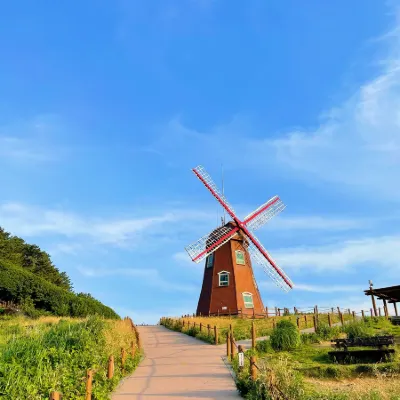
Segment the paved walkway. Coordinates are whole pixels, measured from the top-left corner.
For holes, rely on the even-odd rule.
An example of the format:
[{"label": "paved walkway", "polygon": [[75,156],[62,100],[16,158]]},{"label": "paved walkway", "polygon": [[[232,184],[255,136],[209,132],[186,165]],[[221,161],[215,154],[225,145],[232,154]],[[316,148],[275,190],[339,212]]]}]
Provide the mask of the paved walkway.
[{"label": "paved walkway", "polygon": [[150,326],[142,327],[138,326],[146,356],[134,373],[123,381],[112,396],[112,400],[129,400],[133,399],[154,400],[177,400],[188,399],[192,400],[219,399],[237,399],[241,398],[236,390],[235,384],[229,371],[222,359],[224,352],[220,346],[213,346],[183,334],[171,331],[161,326]]}]

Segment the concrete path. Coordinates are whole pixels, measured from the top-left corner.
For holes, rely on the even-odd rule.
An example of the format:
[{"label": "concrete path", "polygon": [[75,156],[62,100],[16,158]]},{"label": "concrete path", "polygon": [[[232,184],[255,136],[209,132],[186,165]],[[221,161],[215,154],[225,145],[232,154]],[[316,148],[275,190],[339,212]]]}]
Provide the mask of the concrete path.
[{"label": "concrete path", "polygon": [[217,399],[240,399],[230,372],[222,359],[224,352],[220,346],[213,346],[183,334],[171,331],[161,326],[150,326],[142,327],[138,326],[146,356],[135,372],[121,383],[110,399],[115,400],[141,399],[146,400],[171,400],[175,399],[179,400],[186,399],[194,400]]}]

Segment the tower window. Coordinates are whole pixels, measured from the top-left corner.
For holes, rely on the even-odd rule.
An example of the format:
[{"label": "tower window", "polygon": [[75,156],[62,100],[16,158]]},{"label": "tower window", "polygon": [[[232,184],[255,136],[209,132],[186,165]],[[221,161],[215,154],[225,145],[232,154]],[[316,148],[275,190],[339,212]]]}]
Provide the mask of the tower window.
[{"label": "tower window", "polygon": [[206,268],[211,268],[213,267],[214,259],[214,253],[212,253],[208,255],[206,262]]},{"label": "tower window", "polygon": [[228,286],[229,284],[229,272],[225,271],[222,271],[218,273],[219,279],[219,286]]},{"label": "tower window", "polygon": [[236,260],[236,264],[243,265],[245,265],[245,255],[243,251],[241,250],[236,250],[235,252]]},{"label": "tower window", "polygon": [[245,292],[247,293],[243,293],[243,297],[244,303],[245,308],[254,308],[253,299],[253,295],[251,293]]}]

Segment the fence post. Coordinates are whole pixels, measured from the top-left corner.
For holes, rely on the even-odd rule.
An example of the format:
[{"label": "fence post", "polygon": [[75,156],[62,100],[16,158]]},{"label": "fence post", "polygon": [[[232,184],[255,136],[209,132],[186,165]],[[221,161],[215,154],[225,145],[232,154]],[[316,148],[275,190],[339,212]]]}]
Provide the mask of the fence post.
[{"label": "fence post", "polygon": [[61,400],[61,393],[56,391],[52,392],[50,394],[49,400]]},{"label": "fence post", "polygon": [[273,319],[273,329],[277,328],[276,327],[276,322],[274,317]]},{"label": "fence post", "polygon": [[87,369],[87,373],[86,390],[86,395],[85,400],[91,400],[92,398],[92,390],[93,374],[93,370],[89,369],[88,371]]},{"label": "fence post", "polygon": [[256,347],[256,330],[254,320],[252,323],[252,348],[255,349]]},{"label": "fence post", "polygon": [[332,327],[332,322],[331,315],[332,314],[328,313],[328,321],[329,327]]},{"label": "fence post", "polygon": [[300,330],[300,317],[297,317],[296,321],[298,330]]},{"label": "fence post", "polygon": [[257,379],[257,375],[256,362],[256,358],[255,356],[251,356],[250,359],[250,374],[252,381],[255,381]]},{"label": "fence post", "polygon": [[365,315],[364,310],[361,310],[362,318],[365,318]]},{"label": "fence post", "polygon": [[216,346],[218,343],[218,333],[217,328],[215,325],[214,327],[215,343]]},{"label": "fence post", "polygon": [[227,354],[228,359],[231,355],[231,347],[230,332],[228,331],[226,335],[227,347],[226,345]]},{"label": "fence post", "polygon": [[342,327],[344,324],[344,322],[343,313],[339,311],[339,314]]},{"label": "fence post", "polygon": [[208,336],[210,336],[210,330],[211,328],[209,323],[207,326],[208,332]]},{"label": "fence post", "polygon": [[314,331],[316,331],[317,327],[317,319],[315,313],[313,316],[313,321]]},{"label": "fence post", "polygon": [[355,311],[353,311],[352,314],[353,320],[357,319],[356,318]]},{"label": "fence post", "polygon": [[265,309],[266,314],[266,318],[268,318],[269,317],[268,308],[267,306]]},{"label": "fence post", "polygon": [[231,361],[233,361],[236,353],[236,349],[235,344],[233,333],[230,334],[231,346]]},{"label": "fence post", "polygon": [[126,359],[126,351],[122,346],[121,351],[121,368],[122,372],[124,372],[124,368]]},{"label": "fence post", "polygon": [[109,356],[108,365],[108,370],[107,377],[108,379],[112,379],[114,375],[114,356],[112,355]]}]

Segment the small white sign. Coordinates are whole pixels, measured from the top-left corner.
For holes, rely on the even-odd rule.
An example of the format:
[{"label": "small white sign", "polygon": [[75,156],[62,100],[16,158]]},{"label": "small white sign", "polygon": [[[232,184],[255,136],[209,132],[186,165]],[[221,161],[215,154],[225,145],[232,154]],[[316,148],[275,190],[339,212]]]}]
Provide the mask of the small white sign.
[{"label": "small white sign", "polygon": [[238,352],[239,367],[244,367],[244,353],[240,352],[239,354]]},{"label": "small white sign", "polygon": [[221,308],[223,309],[221,310],[226,310],[228,308],[225,306]]}]

